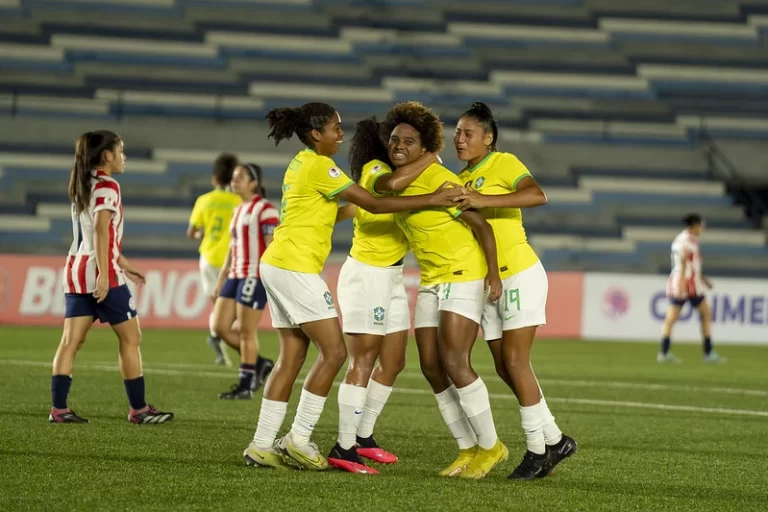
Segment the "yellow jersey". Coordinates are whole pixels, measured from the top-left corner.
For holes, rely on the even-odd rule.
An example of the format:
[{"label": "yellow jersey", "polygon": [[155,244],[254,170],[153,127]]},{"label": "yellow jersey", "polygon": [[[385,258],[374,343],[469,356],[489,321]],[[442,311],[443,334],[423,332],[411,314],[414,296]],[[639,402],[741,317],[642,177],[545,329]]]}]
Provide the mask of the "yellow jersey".
[{"label": "yellow jersey", "polygon": [[[496,239],[501,279],[505,278],[523,271],[537,263],[539,260],[532,247],[528,244],[525,230],[523,226],[521,208],[484,208],[479,211],[493,228]],[[487,195],[501,195],[516,191],[517,184],[524,178],[532,175],[526,166],[510,153],[491,152],[488,156],[475,166],[464,170],[459,176],[463,184]]]},{"label": "yellow jersey", "polygon": [[230,239],[229,226],[234,210],[241,202],[241,198],[232,192],[225,190],[216,189],[198,197],[194,205],[189,222],[194,228],[203,229],[203,236],[199,248],[199,252],[209,264],[219,268],[223,266],[229,249]]},{"label": "yellow jersey", "polygon": [[280,225],[274,230],[273,240],[262,257],[262,261],[276,267],[297,272],[320,274],[331,249],[331,240],[338,207],[338,194],[355,183],[338,168],[332,159],[316,154],[312,149],[306,149],[299,152],[293,159],[286,170],[282,187],[282,199],[280,207]]},{"label": "yellow jersey", "polygon": [[[463,213],[456,207],[439,207],[395,214],[395,219],[407,237],[412,251],[419,262],[422,286],[430,286],[438,284],[471,281],[485,278],[487,271],[487,264],[482,250],[469,227],[457,217]],[[457,175],[441,165],[433,163],[407,188],[399,195],[408,196],[427,194],[436,191],[446,180],[460,185]]]},{"label": "yellow jersey", "polygon": [[[373,214],[361,208],[357,208],[354,220],[354,231],[352,247],[350,254],[354,259],[366,264],[379,267],[391,266],[401,260],[408,253],[408,241],[401,229],[396,224],[394,214]],[[391,168],[385,163],[379,160],[372,160],[363,167],[359,185],[375,196],[381,196],[375,189],[375,184],[380,177],[392,174]]]}]

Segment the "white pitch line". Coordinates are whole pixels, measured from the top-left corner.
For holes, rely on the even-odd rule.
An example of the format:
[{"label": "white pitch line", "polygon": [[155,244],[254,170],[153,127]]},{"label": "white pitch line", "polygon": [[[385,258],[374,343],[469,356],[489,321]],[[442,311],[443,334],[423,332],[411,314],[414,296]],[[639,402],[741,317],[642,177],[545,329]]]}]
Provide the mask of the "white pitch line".
[{"label": "white pitch line", "polygon": [[[621,407],[698,413],[764,417],[768,417],[768,411],[745,409],[734,409],[637,402],[574,398],[566,398],[547,396],[547,402],[553,402],[611,407]],[[145,373],[173,376],[188,376],[232,379],[232,372],[192,372],[179,370],[152,368],[144,368]],[[0,364],[15,366],[38,367],[50,367],[51,363],[46,361],[39,361],[6,359],[0,360]],[[100,371],[119,372],[118,365],[103,363],[84,363],[77,366],[81,368]],[[431,391],[422,389],[395,387],[394,391],[400,393],[422,395],[433,395]],[[490,397],[496,400],[517,400],[511,393],[505,394],[491,393]],[[338,387],[338,383],[334,383],[334,387]],[[301,383],[297,379],[297,384]]]}]

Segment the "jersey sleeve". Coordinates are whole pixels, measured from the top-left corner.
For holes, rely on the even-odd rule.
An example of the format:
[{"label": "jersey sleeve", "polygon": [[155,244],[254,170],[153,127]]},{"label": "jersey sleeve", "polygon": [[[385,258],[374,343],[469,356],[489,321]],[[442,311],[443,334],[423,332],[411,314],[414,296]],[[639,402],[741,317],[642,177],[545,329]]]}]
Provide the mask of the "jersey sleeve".
[{"label": "jersey sleeve", "polygon": [[101,180],[95,184],[93,192],[94,210],[94,214],[105,209],[112,212],[117,212],[120,198],[120,192],[119,187],[116,182],[104,180]]},{"label": "jersey sleeve", "polygon": [[502,156],[497,168],[502,182],[507,186],[510,191],[516,191],[518,183],[525,177],[532,176],[530,172],[527,168],[518,158],[511,154],[505,152]]},{"label": "jersey sleeve", "polygon": [[374,196],[379,197],[385,195],[375,191],[375,183],[382,177],[393,173],[392,169],[387,165],[382,162],[377,160],[373,160],[365,165],[363,168],[359,184]]},{"label": "jersey sleeve", "polygon": [[320,158],[314,166],[310,174],[312,178],[311,186],[328,199],[332,199],[341,192],[355,183],[342,171],[335,164],[330,158]]},{"label": "jersey sleeve", "polygon": [[[446,169],[444,172],[435,173],[432,178],[430,189],[434,191],[441,187],[446,182],[451,182],[461,187],[461,182],[458,177],[458,176]],[[462,211],[457,205],[445,208],[451,216],[455,218],[461,215]]]},{"label": "jersey sleeve", "polygon": [[279,222],[279,214],[276,208],[269,202],[262,210],[258,218],[258,221],[262,234],[267,235],[272,235]]},{"label": "jersey sleeve", "polygon": [[203,227],[203,213],[202,198],[198,198],[195,202],[190,216],[189,223],[192,227],[199,228]]}]

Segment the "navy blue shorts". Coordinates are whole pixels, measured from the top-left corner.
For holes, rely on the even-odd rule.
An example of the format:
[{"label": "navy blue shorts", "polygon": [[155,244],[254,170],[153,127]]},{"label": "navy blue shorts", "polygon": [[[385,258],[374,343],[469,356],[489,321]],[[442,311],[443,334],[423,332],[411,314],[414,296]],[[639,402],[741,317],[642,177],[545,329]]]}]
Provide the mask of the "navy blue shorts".
[{"label": "navy blue shorts", "polygon": [[92,293],[81,294],[65,293],[65,318],[90,316],[98,320],[102,323],[108,323],[112,325],[116,325],[138,316],[130,291],[126,285],[121,285],[110,289],[104,301],[99,304]]},{"label": "navy blue shorts", "polygon": [[704,301],[705,297],[702,295],[699,296],[683,298],[670,297],[670,304],[682,307],[687,303],[685,302],[689,302],[693,308],[698,308],[700,304]]},{"label": "navy blue shorts", "polygon": [[266,307],[267,301],[266,291],[260,279],[256,277],[250,277],[242,279],[227,279],[221,289],[219,295],[221,297],[232,299],[239,303],[256,310],[262,310]]}]

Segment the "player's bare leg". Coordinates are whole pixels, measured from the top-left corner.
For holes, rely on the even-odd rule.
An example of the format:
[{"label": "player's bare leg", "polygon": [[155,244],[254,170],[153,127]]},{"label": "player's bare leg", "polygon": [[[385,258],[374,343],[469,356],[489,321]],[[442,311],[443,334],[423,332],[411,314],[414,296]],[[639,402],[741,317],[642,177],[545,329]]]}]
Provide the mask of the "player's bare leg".
[{"label": "player's bare leg", "polygon": [[231,362],[228,357],[227,354],[222,345],[223,340],[216,334],[216,318],[214,310],[216,301],[216,297],[211,297],[211,304],[212,308],[208,318],[209,322],[209,336],[207,342],[209,346],[213,351],[215,355],[215,365],[222,365],[231,366]]},{"label": "player's bare leg", "polygon": [[145,398],[145,386],[140,349],[141,333],[138,317],[134,317],[129,320],[112,326],[113,330],[118,337],[119,343],[119,367],[124,380],[125,389],[130,405],[130,409],[128,418],[131,423],[140,424],[159,424],[171,421],[174,417],[173,413],[157,411],[153,406],[147,404]]},{"label": "player's bare leg", "polygon": [[259,348],[257,330],[263,312],[238,303],[236,307],[236,316],[240,327],[238,332],[240,343],[240,352],[241,358],[239,370],[238,383],[232,387],[229,391],[219,394],[220,399],[251,399],[253,390],[261,386],[257,372],[257,364]]},{"label": "player's bare leg", "polygon": [[728,361],[713,350],[711,338],[711,329],[712,315],[710,307],[707,300],[703,299],[697,308],[700,316],[702,338],[703,342],[703,358],[705,362],[724,363]]},{"label": "player's bare leg", "polygon": [[681,361],[670,352],[671,338],[672,329],[679,318],[681,311],[682,305],[670,304],[668,308],[662,328],[662,338],[660,350],[657,356],[657,362],[662,363],[678,363]]},{"label": "player's bare leg", "polygon": [[49,422],[56,423],[87,423],[88,420],[77,415],[67,407],[67,399],[72,381],[72,370],[76,354],[85,341],[88,332],[94,321],[93,316],[84,316],[80,317],[65,318],[62,337],[53,360],[51,388],[52,400],[52,407],[49,416]]},{"label": "player's bare leg", "polygon": [[492,355],[496,372],[499,377],[505,382],[510,389],[514,391],[514,387],[503,359],[502,354],[502,342],[501,338],[496,340],[491,340],[486,342]]},{"label": "player's bare leg", "polygon": [[227,345],[237,352],[240,353],[240,338],[238,333],[233,326],[236,320],[236,301],[230,298],[218,297],[215,302],[213,310],[214,322],[214,331],[217,337],[224,341]]}]

